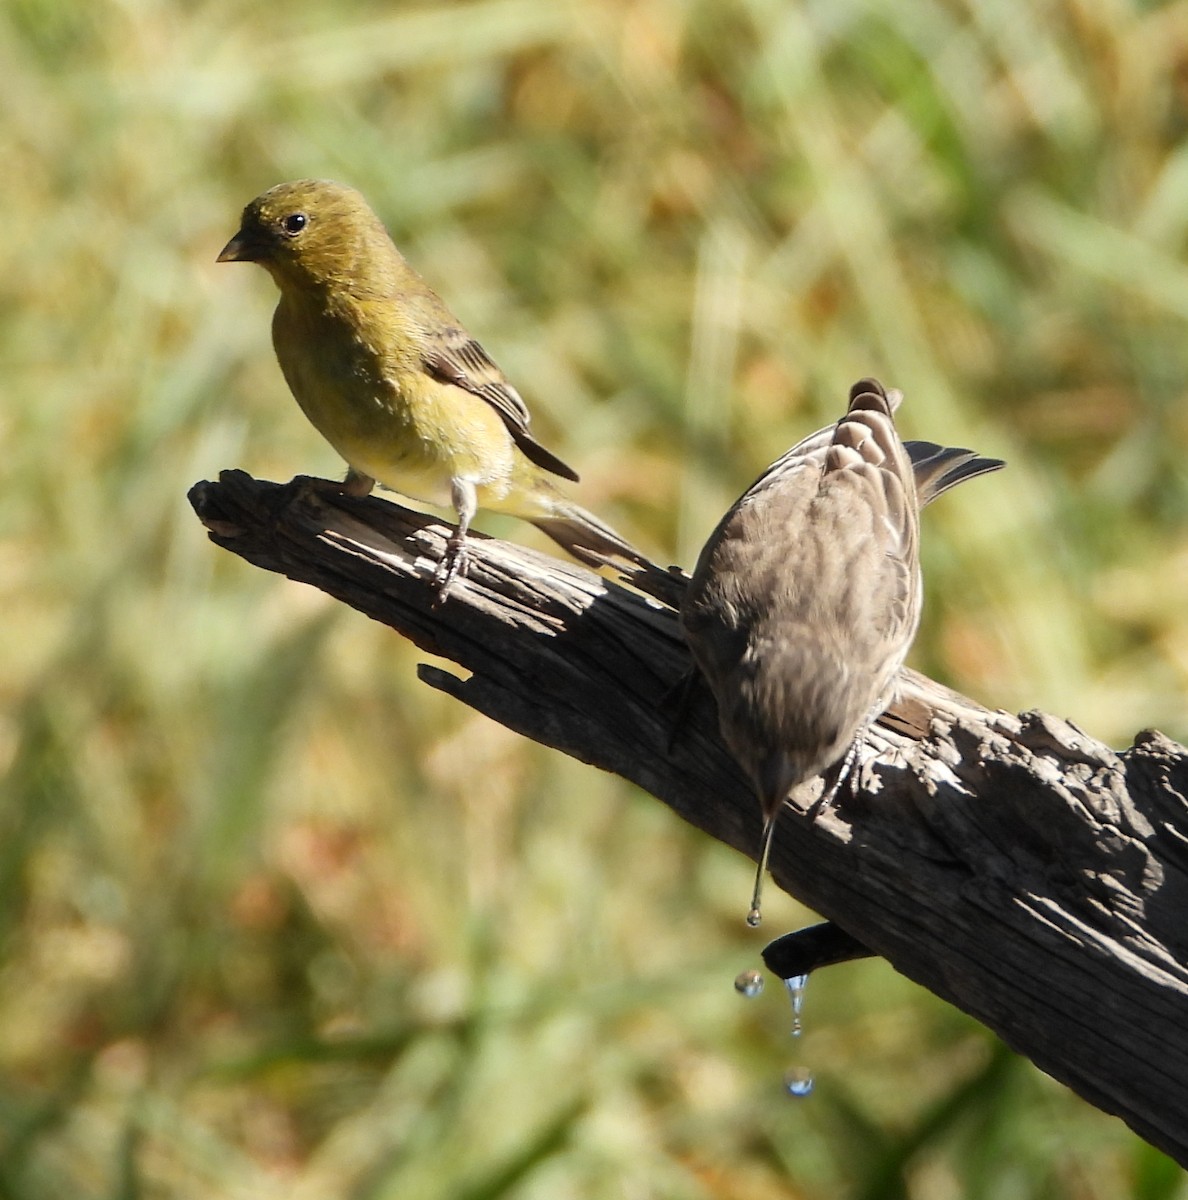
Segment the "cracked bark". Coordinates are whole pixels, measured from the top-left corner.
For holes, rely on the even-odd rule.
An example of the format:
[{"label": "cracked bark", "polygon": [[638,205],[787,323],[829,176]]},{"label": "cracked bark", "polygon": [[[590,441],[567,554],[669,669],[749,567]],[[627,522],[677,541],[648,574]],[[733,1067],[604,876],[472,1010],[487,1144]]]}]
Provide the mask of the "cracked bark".
[{"label": "cracked bark", "polygon": [[[1188,1158],[1188,750],[1155,731],[1140,733],[1131,748],[1118,754],[1061,718],[1037,712],[1014,716],[986,709],[915,672],[907,672],[902,700],[876,727],[864,756],[861,790],[811,819],[805,815],[820,785],[800,788],[781,818],[770,865],[776,883],[844,930],[815,961],[836,961],[870,947],[899,971],[983,1022],[1019,1052],[1183,1164]],[[706,833],[754,858],[760,835],[759,805],[718,736],[712,697],[698,688],[670,752],[671,692],[690,664],[672,607],[683,584],[673,575],[640,576],[633,582],[668,603],[619,586],[565,561],[475,535],[469,577],[440,609],[433,609],[432,575],[450,530],[439,521],[375,498],[353,499],[225,471],[217,483],[197,483],[189,497],[214,542],[254,564],[319,588],[463,668],[467,677],[423,665],[420,678],[515,731],[635,782]]]}]

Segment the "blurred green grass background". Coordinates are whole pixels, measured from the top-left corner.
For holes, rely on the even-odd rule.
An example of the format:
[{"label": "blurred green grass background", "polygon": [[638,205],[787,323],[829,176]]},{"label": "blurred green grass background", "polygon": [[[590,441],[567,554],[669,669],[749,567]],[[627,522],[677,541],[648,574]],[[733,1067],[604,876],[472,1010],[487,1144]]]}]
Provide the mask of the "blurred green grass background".
[{"label": "blurred green grass background", "polygon": [[[660,557],[689,563],[719,513],[768,461],[838,412],[849,383],[867,373],[905,389],[904,432],[1007,457],[1010,471],[948,496],[926,516],[927,619],[912,662],[992,706],[1053,709],[1119,747],[1146,725],[1188,733],[1187,339],[1188,3],[917,0],[894,8],[867,0],[500,0],[412,5],[319,0],[264,6],[242,0],[10,0],[0,11],[0,158],[7,163],[0,279],[4,485],[0,492],[0,773],[0,1198],[721,1198],[1173,1197],[1187,1194],[1172,1164],[879,962],[835,969],[810,984],[801,1058],[819,1075],[811,1101],[783,1100],[778,1081],[793,1052],[781,996],[742,1003],[730,987],[762,942],[742,925],[751,867],[622,783],[524,742],[415,683],[416,654],[387,630],[212,548],[184,500],[190,483],[236,465],[273,479],[342,469],[289,399],[268,345],[273,288],[262,272],[213,264],[248,198],[286,177],[333,176],[364,191],[405,250],[526,394],[542,439],[583,473],[579,497]],[[767,932],[810,917],[772,893]],[[486,526],[531,541],[526,525]]]}]

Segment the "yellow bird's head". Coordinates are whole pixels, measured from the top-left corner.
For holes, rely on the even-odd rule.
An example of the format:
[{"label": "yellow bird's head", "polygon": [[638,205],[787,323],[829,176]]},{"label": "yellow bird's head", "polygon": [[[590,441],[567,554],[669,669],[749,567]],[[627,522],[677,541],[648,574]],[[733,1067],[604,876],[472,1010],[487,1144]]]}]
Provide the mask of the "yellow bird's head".
[{"label": "yellow bird's head", "polygon": [[243,211],[240,228],[218,255],[217,262],[239,261],[256,262],[267,270],[281,289],[344,288],[352,292],[367,290],[379,267],[400,258],[386,231],[361,194],[348,186],[325,180],[299,180],[276,185],[251,201]]}]

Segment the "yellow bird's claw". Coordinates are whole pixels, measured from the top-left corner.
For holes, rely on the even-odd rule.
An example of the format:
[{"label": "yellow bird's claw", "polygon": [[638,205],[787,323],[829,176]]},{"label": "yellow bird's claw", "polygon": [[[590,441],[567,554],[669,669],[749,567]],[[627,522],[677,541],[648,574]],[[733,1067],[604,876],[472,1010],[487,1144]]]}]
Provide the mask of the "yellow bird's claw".
[{"label": "yellow bird's claw", "polygon": [[434,583],[437,593],[433,607],[439,607],[444,604],[455,582],[459,579],[464,578],[467,572],[469,561],[465,535],[454,533],[447,542],[446,550],[435,572]]}]

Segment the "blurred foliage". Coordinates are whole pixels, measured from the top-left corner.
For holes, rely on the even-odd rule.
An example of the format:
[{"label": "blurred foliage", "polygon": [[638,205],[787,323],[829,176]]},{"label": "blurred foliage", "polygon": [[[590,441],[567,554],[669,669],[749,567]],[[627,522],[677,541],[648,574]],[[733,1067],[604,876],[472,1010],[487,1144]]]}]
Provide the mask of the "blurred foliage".
[{"label": "blurred foliage", "polygon": [[[1187,1194],[1170,1163],[880,962],[834,969],[810,985],[800,1057],[818,1072],[811,1101],[781,1098],[789,1016],[778,995],[743,1004],[729,986],[760,945],[743,925],[750,866],[621,783],[520,740],[415,683],[416,654],[386,630],[212,548],[186,505],[186,487],[231,465],[276,478],[342,469],[289,400],[267,342],[273,287],[260,271],[213,264],[245,201],[282,178],[329,175],[362,188],[410,256],[526,393],[544,441],[583,471],[580,498],[661,555],[689,563],[717,515],[768,461],[837,412],[850,382],[872,372],[906,390],[905,432],[1007,457],[1010,471],[946,496],[924,522],[929,608],[913,662],[991,705],[1054,709],[1120,746],[1151,723],[1182,739],[1188,675],[1187,407],[1188,3],[976,0],[497,0],[411,5],[362,1],[10,0],[0,11],[0,157],[8,163],[0,297],[5,485],[0,494],[0,690],[0,1198],[544,1198],[1171,1198]],[[808,914],[771,896],[769,929],[789,928]],[[534,540],[526,525],[487,527]]]}]

